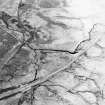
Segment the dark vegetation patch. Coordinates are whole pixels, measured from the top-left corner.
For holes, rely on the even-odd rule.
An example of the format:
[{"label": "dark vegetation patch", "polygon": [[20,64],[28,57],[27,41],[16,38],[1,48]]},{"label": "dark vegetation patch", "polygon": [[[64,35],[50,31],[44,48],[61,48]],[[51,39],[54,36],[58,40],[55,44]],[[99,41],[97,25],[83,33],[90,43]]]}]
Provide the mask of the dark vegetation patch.
[{"label": "dark vegetation patch", "polygon": [[4,77],[3,79],[4,79],[5,82],[5,79],[4,78],[7,78],[8,76],[8,79],[12,79],[19,76],[23,76],[27,74],[25,73],[28,73],[28,67],[30,63],[29,55],[29,51],[25,50],[26,49],[22,49],[18,52],[20,53],[15,54],[17,55],[13,57],[8,63],[8,64],[5,65],[2,71],[4,71],[2,73],[2,77]]}]

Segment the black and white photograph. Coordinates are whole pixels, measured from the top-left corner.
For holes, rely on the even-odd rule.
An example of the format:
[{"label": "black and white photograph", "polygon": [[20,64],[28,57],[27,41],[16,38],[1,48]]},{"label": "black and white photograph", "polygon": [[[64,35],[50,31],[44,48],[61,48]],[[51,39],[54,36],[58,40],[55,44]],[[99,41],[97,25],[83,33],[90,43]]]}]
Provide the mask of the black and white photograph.
[{"label": "black and white photograph", "polygon": [[105,0],[0,0],[0,105],[105,105]]}]

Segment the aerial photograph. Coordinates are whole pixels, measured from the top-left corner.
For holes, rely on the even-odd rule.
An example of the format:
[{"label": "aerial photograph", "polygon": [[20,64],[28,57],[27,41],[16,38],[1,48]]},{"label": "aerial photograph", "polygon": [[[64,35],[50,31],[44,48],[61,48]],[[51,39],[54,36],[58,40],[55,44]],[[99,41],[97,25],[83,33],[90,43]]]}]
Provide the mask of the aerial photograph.
[{"label": "aerial photograph", "polygon": [[105,0],[0,0],[0,105],[105,105]]}]

